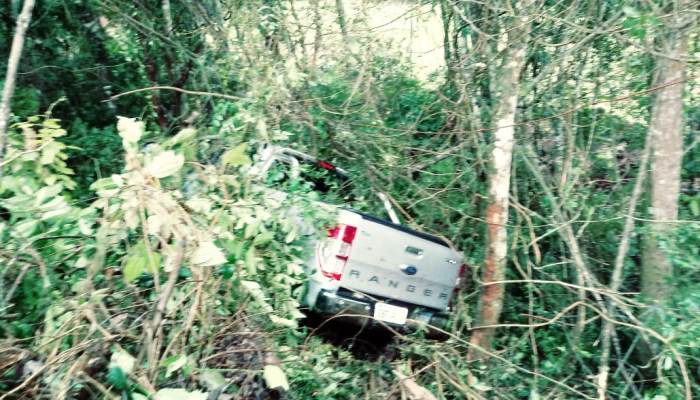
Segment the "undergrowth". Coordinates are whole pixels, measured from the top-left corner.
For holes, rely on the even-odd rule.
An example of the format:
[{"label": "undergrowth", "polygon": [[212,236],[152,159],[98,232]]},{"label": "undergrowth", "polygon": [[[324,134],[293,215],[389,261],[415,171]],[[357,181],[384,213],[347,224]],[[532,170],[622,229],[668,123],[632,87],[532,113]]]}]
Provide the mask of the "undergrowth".
[{"label": "undergrowth", "polygon": [[[573,339],[566,331],[524,329],[522,335],[504,335],[489,364],[467,362],[470,293],[456,296],[451,331],[443,332],[446,341],[426,340],[424,329],[412,334],[399,334],[372,352],[372,357],[360,357],[352,349],[362,340],[372,342],[378,333],[370,331],[348,336],[346,341],[333,341],[300,322],[304,317],[299,302],[304,290],[304,262],[312,236],[299,227],[315,226],[320,234],[334,217],[304,196],[275,197],[246,173],[253,162],[246,142],[234,145],[213,164],[198,163],[183,153],[199,133],[188,127],[161,144],[140,145],[146,126],[135,119],[120,118],[117,127],[124,150],[124,172],[93,182],[90,203],[74,195],[73,171],[66,166],[67,148],[61,141],[67,133],[51,115],[42,115],[13,126],[0,187],[0,262],[5,266],[0,273],[0,399],[206,399],[255,398],[334,399],[347,398],[398,399],[405,395],[407,380],[443,398],[540,398],[546,393],[552,398],[580,398],[595,389],[584,371],[595,366],[594,336],[587,333],[574,353],[559,344]],[[677,311],[658,322],[660,332],[684,332],[675,339],[693,362],[698,345],[694,338],[696,304],[690,291],[677,301]],[[664,378],[655,391],[657,398],[675,398],[680,378],[669,354],[662,352],[656,363]],[[694,274],[693,256],[673,247],[683,274]],[[609,392],[623,397],[631,385],[614,382]],[[684,232],[686,246],[696,246],[693,232]],[[562,371],[580,371],[561,380]]]}]

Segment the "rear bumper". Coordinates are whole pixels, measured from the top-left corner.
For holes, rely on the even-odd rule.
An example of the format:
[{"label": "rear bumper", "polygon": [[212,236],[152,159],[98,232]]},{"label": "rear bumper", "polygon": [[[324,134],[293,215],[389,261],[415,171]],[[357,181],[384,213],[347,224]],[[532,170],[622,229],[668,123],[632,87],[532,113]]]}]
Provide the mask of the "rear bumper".
[{"label": "rear bumper", "polygon": [[371,326],[389,326],[393,329],[405,332],[416,330],[420,326],[435,327],[443,330],[447,328],[447,323],[449,319],[449,313],[417,308],[409,310],[407,325],[398,325],[374,320],[372,317],[376,301],[368,299],[358,299],[324,290],[320,290],[315,302],[314,311],[326,317],[343,316],[343,320],[348,320],[360,325]]}]

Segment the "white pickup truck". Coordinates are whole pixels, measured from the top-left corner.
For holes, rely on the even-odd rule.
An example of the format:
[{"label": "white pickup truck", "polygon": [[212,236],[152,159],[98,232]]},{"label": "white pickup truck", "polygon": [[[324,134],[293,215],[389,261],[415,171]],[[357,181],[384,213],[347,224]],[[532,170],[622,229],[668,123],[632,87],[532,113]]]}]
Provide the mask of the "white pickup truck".
[{"label": "white pickup truck", "polygon": [[[449,317],[451,298],[463,271],[461,254],[454,250],[442,239],[401,225],[386,196],[379,193],[392,222],[353,210],[345,204],[331,205],[325,199],[321,206],[334,208],[337,212],[337,224],[328,231],[328,237],[314,240],[306,264],[306,270],[309,278],[304,303],[314,312],[323,316],[342,315],[359,316],[350,320],[371,325],[386,324],[396,329],[411,329],[417,325],[411,321],[418,321],[443,328]],[[336,196],[336,201],[348,202],[347,187],[350,181],[346,171],[331,164],[294,150],[269,145],[261,153],[251,172],[261,180],[266,180],[276,194],[271,195],[288,196],[280,191],[271,175],[280,176],[282,168],[294,179],[310,178],[316,191],[329,192],[334,189],[345,194]]]}]

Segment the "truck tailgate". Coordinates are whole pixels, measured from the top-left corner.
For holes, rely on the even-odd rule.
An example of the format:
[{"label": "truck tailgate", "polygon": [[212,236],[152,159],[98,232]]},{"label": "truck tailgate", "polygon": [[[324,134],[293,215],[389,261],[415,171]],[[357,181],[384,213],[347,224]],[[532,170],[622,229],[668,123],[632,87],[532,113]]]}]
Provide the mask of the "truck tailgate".
[{"label": "truck tailgate", "polygon": [[343,210],[340,222],[355,225],[357,229],[351,252],[340,281],[340,286],[369,294],[438,309],[448,308],[448,303],[458,275],[461,263],[461,255],[451,249],[439,239],[423,233],[413,231],[409,228],[397,225],[365,215]]}]

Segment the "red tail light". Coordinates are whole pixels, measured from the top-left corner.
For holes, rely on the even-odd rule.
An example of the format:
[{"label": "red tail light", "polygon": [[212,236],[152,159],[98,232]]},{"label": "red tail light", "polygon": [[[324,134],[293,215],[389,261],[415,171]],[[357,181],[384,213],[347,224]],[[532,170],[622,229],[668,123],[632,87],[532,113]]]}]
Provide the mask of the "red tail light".
[{"label": "red tail light", "polygon": [[466,264],[462,264],[460,267],[458,275],[459,278],[464,278],[466,274],[468,267]]},{"label": "red tail light", "polygon": [[318,164],[321,168],[332,171],[336,169],[336,167],[330,163],[323,161],[319,161]]},{"label": "red tail light", "polygon": [[455,298],[458,294],[461,288],[461,283],[463,279],[466,275],[468,269],[468,265],[466,264],[462,264],[459,269],[458,275],[455,282],[455,286],[452,292],[452,295],[450,299],[449,304],[450,306],[454,305]]},{"label": "red tail light", "polygon": [[458,275],[456,279],[455,285],[455,289],[456,291],[459,287],[461,282],[467,273],[468,267],[466,264],[462,264],[459,269]]},{"label": "red tail light", "polygon": [[356,233],[357,229],[356,227],[348,225],[345,225],[345,228],[343,234],[343,242],[347,243],[348,244],[352,244],[355,238]]},{"label": "red tail light", "polygon": [[349,225],[342,224],[328,231],[329,238],[337,240],[328,245],[332,253],[330,257],[325,257],[324,254],[319,254],[319,264],[321,273],[325,276],[335,280],[340,280],[344,269],[350,254],[357,230],[357,228]]}]

